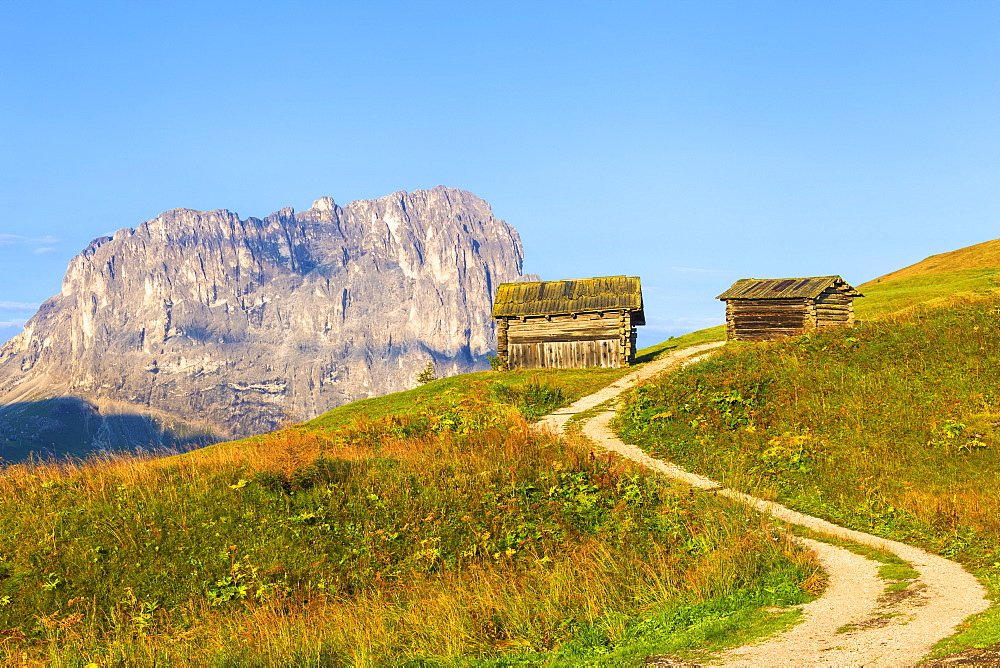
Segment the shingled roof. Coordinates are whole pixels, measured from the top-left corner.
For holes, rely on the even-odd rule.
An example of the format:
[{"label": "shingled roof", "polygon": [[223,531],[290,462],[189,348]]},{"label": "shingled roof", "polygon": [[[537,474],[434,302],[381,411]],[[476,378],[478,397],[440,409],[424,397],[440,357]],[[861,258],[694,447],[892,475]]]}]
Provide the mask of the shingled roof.
[{"label": "shingled roof", "polygon": [[639,325],[644,324],[643,305],[639,277],[612,276],[594,278],[536,282],[505,283],[498,286],[493,312],[493,318],[584,313],[623,310],[633,312],[633,323]]},{"label": "shingled roof", "polygon": [[739,280],[716,298],[721,300],[736,299],[764,299],[815,298],[831,287],[847,286],[848,290],[845,294],[849,296],[864,296],[839,276],[825,276],[819,277],[775,279],[756,279],[752,278]]}]

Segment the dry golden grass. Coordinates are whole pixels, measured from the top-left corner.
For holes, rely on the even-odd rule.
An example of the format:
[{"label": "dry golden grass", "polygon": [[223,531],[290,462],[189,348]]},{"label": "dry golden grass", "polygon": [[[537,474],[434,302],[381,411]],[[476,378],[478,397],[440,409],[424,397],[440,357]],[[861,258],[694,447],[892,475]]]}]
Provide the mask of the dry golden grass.
[{"label": "dry golden grass", "polygon": [[[770,526],[748,511],[712,499],[680,495],[638,470],[580,445],[533,434],[519,411],[475,397],[456,397],[452,410],[432,416],[359,420],[342,429],[291,427],[245,444],[162,459],[100,457],[85,461],[11,466],[0,475],[0,593],[0,659],[57,665],[104,664],[392,665],[411,659],[467,663],[504,655],[588,652],[591,643],[629,653],[639,625],[683,611],[672,624],[800,600],[819,567],[790,543],[774,540]],[[643,633],[670,633],[666,622]]]},{"label": "dry golden grass", "polygon": [[974,269],[995,269],[1000,268],[1000,238],[956,250],[931,256],[919,262],[877,278],[860,286],[861,288],[872,287],[879,283],[887,283],[893,281],[911,278],[928,274],[937,274]]}]

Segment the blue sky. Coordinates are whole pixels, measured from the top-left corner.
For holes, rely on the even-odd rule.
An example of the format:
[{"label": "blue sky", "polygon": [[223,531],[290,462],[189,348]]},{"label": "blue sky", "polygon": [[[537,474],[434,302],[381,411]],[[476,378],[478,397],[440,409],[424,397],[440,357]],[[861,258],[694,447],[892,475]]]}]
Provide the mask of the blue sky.
[{"label": "blue sky", "polygon": [[471,191],[491,202],[495,213],[519,229],[526,248],[525,270],[552,279],[617,274],[642,276],[648,325],[639,336],[642,345],[722,321],[723,307],[713,297],[738,278],[838,274],[856,284],[937,253],[1000,237],[1000,2],[704,0],[645,2],[255,2],[205,1],[81,2],[8,0],[0,8],[0,341],[14,335],[42,300],[58,292],[65,265],[91,239],[179,207],[262,216],[287,205],[302,210],[324,194],[343,202],[443,184]]}]

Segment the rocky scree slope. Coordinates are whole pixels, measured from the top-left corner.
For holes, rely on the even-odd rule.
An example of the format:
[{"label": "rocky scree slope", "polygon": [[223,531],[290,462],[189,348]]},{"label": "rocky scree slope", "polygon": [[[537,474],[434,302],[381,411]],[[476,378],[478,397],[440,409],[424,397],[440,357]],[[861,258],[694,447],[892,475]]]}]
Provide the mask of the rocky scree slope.
[{"label": "rocky scree slope", "polygon": [[[59,433],[76,430],[94,448],[164,445],[185,438],[203,443],[270,431],[284,421],[305,419],[354,400],[412,387],[416,373],[433,359],[440,376],[484,368],[486,354],[496,347],[490,311],[495,285],[519,277],[523,253],[517,230],[493,216],[489,204],[468,192],[440,186],[427,191],[402,192],[341,207],[323,197],[305,212],[283,209],[263,219],[241,219],[230,211],[171,210],[134,228],[95,240],[69,264],[60,294],[45,302],[21,334],[0,347],[0,436],[9,460],[28,448],[60,452]],[[136,428],[110,417],[139,416]]]}]

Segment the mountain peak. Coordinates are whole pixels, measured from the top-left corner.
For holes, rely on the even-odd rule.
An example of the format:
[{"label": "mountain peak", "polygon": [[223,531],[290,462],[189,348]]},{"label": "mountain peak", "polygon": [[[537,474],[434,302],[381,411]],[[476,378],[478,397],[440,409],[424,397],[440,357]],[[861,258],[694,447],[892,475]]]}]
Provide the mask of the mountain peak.
[{"label": "mountain peak", "polygon": [[322,212],[328,212],[332,211],[336,208],[336,204],[333,198],[325,196],[314,201],[310,209]]}]

